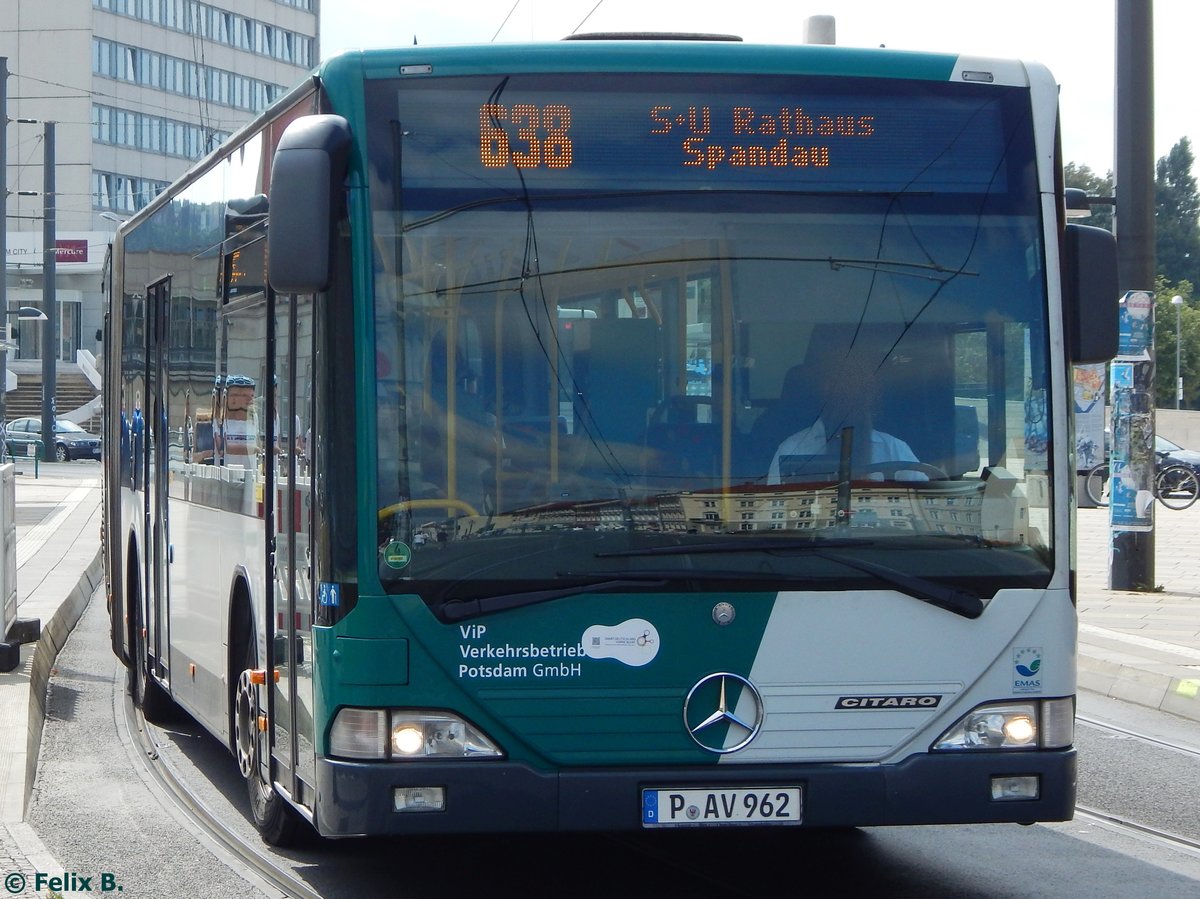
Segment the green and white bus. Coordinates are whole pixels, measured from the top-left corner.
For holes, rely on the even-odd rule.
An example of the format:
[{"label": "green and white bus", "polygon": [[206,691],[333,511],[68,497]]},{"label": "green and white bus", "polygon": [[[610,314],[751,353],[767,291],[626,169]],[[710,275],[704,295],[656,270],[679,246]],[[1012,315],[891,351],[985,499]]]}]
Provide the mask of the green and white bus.
[{"label": "green and white bus", "polygon": [[106,382],[106,556],[114,651],[130,666],[134,697],[148,716],[182,706],[237,755],[263,838],[281,844],[306,820],[325,836],[751,825],[833,826],[1062,820],[1073,815],[1075,655],[1071,363],[1108,358],[1115,348],[1117,289],[1111,235],[1065,223],[1055,82],[1040,65],[947,55],[609,34],[554,43],[355,52],[332,59],[120,228],[114,246]]}]

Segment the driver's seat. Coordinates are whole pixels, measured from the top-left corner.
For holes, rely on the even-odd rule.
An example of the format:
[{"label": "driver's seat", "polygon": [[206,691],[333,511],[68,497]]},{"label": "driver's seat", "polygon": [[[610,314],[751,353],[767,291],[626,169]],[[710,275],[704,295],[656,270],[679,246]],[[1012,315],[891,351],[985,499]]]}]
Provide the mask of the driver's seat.
[{"label": "driver's seat", "polygon": [[765,472],[780,444],[789,437],[813,424],[819,412],[818,392],[813,387],[813,371],[809,363],[798,363],[790,368],[785,374],[778,399],[762,411],[750,428],[749,439],[756,462],[752,470]]}]

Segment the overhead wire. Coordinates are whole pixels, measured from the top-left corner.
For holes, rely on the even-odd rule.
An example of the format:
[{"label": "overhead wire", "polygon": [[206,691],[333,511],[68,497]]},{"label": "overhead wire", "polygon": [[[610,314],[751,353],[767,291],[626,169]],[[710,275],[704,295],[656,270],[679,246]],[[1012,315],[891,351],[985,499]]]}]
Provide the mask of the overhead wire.
[{"label": "overhead wire", "polygon": [[593,7],[575,27],[570,33],[574,34],[578,32],[580,28],[584,25],[599,8],[603,4],[604,0],[598,0]]},{"label": "overhead wire", "polygon": [[505,26],[520,3],[520,0],[515,0],[515,1],[492,37],[490,42],[495,42],[496,39]]}]

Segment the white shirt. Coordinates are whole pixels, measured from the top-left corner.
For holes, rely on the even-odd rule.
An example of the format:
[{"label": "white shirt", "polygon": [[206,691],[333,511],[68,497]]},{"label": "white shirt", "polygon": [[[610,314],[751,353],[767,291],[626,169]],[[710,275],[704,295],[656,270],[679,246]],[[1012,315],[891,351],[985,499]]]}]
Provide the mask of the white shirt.
[{"label": "white shirt", "polygon": [[253,420],[247,419],[226,418],[224,426],[225,454],[230,455],[248,456],[256,454],[257,449],[257,429]]},{"label": "white shirt", "polygon": [[[775,453],[769,468],[768,484],[777,484],[781,482],[780,469],[781,456],[794,455],[816,455],[828,453],[830,448],[823,421],[817,420],[813,425],[794,434],[783,441]],[[889,434],[873,429],[870,436],[870,455],[869,464],[891,462],[919,461],[907,443]],[[902,480],[928,480],[928,475],[918,471],[904,471]],[[872,479],[882,479],[882,475],[877,474]]]}]

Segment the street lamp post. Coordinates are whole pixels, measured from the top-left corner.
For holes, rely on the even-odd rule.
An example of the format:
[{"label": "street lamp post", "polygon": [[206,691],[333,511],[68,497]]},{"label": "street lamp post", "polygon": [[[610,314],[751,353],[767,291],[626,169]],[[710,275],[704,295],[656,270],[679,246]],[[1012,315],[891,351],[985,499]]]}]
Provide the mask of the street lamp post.
[{"label": "street lamp post", "polygon": [[1180,409],[1183,396],[1183,383],[1181,373],[1182,339],[1181,326],[1181,308],[1184,302],[1181,295],[1172,296],[1171,303],[1176,309],[1176,361],[1175,382],[1176,386],[1175,399],[1175,409]]},{"label": "street lamp post", "polygon": [[[0,428],[6,426],[7,414],[5,398],[2,393],[7,387],[7,372],[4,368],[8,349],[13,346],[11,338],[11,331],[8,319],[15,318],[22,321],[39,320],[46,320],[47,316],[39,308],[23,306],[16,310],[4,310],[4,319],[0,327],[0,375],[6,383],[0,384]],[[4,447],[0,446],[0,456],[4,455]]]}]

